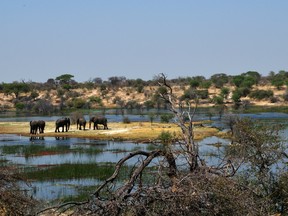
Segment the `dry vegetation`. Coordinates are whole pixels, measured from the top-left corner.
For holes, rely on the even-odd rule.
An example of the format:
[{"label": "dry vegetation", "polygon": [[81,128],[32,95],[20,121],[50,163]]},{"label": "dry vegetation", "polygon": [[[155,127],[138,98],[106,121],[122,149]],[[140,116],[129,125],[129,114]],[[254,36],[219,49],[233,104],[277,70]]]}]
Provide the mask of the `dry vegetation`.
[{"label": "dry vegetation", "polygon": [[[101,98],[101,105],[97,104],[93,104],[90,108],[100,108],[98,107],[115,108],[120,106],[114,101],[120,98],[123,102],[123,104],[128,104],[126,103],[130,101],[134,101],[139,104],[143,104],[146,100],[151,100],[153,96],[157,90],[157,86],[145,86],[142,92],[138,93],[135,87],[130,87],[108,88],[107,94],[103,95],[100,88],[91,89],[83,88],[74,89],[70,90],[70,93],[73,92],[77,93],[79,98],[80,98],[88,102],[90,97],[95,96]],[[279,89],[271,85],[265,84],[267,85],[258,85],[252,88],[255,90],[269,90],[273,91],[275,98],[279,98],[277,102],[272,102],[269,98],[261,100],[256,100],[248,96],[240,98],[243,101],[250,101],[250,105],[263,106],[287,106],[287,102],[283,100],[283,96],[287,90],[286,86]],[[39,90],[39,96],[34,100],[46,99],[49,95],[49,101],[56,107],[60,105],[61,101],[58,95],[56,90]],[[13,101],[15,97],[13,94],[8,95],[0,91],[0,110],[9,109],[15,109],[15,105]],[[210,100],[220,94],[220,89],[213,86],[208,89],[209,95],[209,99],[205,99],[200,101],[199,106],[213,106],[216,104]],[[179,97],[183,95],[185,90],[189,89],[189,85],[183,86],[173,85],[173,91],[175,96]],[[236,88],[230,85],[226,85],[226,87],[230,89],[230,93],[225,101],[226,106],[233,105],[232,96],[232,91]],[[21,93],[19,97],[27,97],[31,93]],[[66,102],[76,97],[73,96],[70,98],[64,98]]]}]

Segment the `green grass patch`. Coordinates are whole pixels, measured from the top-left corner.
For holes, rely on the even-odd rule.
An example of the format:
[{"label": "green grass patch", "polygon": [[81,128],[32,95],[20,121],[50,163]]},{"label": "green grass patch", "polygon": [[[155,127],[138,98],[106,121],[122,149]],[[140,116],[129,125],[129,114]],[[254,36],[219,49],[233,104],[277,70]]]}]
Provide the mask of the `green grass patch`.
[{"label": "green grass patch", "polygon": [[70,146],[53,146],[49,147],[42,145],[15,145],[11,146],[5,145],[6,146],[1,146],[0,148],[3,154],[9,154],[22,155],[26,157],[46,155],[59,154],[75,152],[76,153],[96,154],[102,152],[102,150],[94,148],[85,148],[79,147],[71,149]]},{"label": "green grass patch", "polygon": [[42,168],[24,168],[24,174],[27,179],[34,180],[42,181],[62,179],[62,180],[67,179],[71,179],[76,178],[74,179],[89,178],[96,178],[100,180],[104,180],[110,176],[111,176],[114,171],[114,164],[107,163],[103,164],[97,163],[90,163],[88,164],[64,164]]}]

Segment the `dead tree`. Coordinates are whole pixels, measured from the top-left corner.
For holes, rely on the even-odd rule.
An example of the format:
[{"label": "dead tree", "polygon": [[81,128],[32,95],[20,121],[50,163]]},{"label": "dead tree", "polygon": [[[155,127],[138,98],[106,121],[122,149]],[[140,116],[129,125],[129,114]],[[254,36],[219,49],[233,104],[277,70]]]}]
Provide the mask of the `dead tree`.
[{"label": "dead tree", "polygon": [[[183,139],[183,145],[185,153],[188,155],[187,160],[191,172],[195,171],[198,168],[199,164],[198,165],[199,151],[198,144],[194,140],[193,121],[193,117],[197,108],[198,101],[196,97],[196,99],[194,108],[189,100],[185,102],[187,107],[185,111],[184,104],[173,95],[173,91],[172,87],[168,84],[166,76],[163,73],[158,76],[158,83],[161,89],[158,91],[160,96],[165,102],[168,106],[169,110],[175,115],[176,119],[176,124],[181,128]],[[185,120],[188,119],[188,122]]]}]

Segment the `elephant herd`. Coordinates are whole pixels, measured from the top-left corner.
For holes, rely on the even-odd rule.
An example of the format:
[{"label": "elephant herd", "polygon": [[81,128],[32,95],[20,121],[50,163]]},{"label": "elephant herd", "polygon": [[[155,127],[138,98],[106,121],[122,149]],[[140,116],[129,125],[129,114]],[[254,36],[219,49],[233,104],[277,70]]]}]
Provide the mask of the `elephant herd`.
[{"label": "elephant herd", "polygon": [[[67,133],[69,131],[71,122],[69,117],[64,117],[63,118],[57,119],[55,123],[55,132],[60,132],[60,128],[62,128],[62,132],[64,132],[64,129]],[[45,121],[41,120],[33,120],[35,121],[30,121],[30,134],[37,134],[37,131],[39,131],[39,134],[44,132],[45,125]],[[91,129],[91,123],[95,124],[94,125],[93,129],[99,129],[98,124],[102,124],[104,126],[104,130],[107,129],[108,129],[107,122],[107,118],[106,118],[102,116],[94,116],[90,118],[89,123],[89,129]],[[86,122],[85,118],[81,117],[82,118],[78,118],[76,122],[77,126],[77,130],[79,125],[79,130],[82,130],[82,126],[84,131],[86,128]]]}]

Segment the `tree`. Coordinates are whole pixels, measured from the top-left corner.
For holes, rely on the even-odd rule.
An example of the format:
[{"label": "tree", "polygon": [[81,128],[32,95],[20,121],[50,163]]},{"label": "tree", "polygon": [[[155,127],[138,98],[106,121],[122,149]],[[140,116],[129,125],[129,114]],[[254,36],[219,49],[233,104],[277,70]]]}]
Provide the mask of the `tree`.
[{"label": "tree", "polygon": [[223,73],[219,73],[221,74],[216,74],[212,75],[210,79],[211,79],[212,83],[214,84],[216,88],[220,88],[224,86],[223,85],[229,82],[229,79],[227,75]]},{"label": "tree", "polygon": [[15,82],[11,83],[3,83],[3,89],[4,93],[9,94],[13,94],[14,92],[15,97],[18,98],[21,92],[22,93],[26,93],[30,91],[30,88],[28,84],[24,82]]},{"label": "tree", "polygon": [[62,75],[61,75],[57,77],[56,76],[56,80],[60,82],[60,84],[64,83],[65,84],[70,84],[72,80],[72,79],[74,76],[75,75],[68,74],[64,74]]}]

